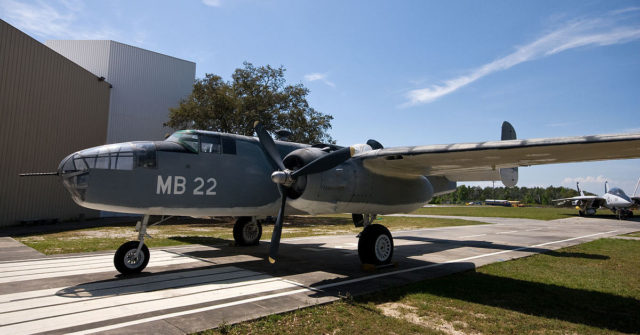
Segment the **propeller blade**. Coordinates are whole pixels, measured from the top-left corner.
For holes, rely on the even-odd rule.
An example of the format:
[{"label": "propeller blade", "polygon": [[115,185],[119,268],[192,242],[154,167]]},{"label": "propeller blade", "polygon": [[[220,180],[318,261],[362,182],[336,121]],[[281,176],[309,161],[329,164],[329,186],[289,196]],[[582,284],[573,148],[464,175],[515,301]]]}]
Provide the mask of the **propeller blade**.
[{"label": "propeller blade", "polygon": [[318,158],[292,173],[291,175],[294,179],[300,176],[304,176],[304,175],[322,172],[330,169],[342,163],[351,158],[354,153],[354,149],[351,147],[345,147]]},{"label": "propeller blade", "polygon": [[282,229],[283,223],[284,213],[286,202],[286,190],[283,185],[279,185],[279,189],[281,194],[281,206],[275,223],[271,241],[270,245],[269,262],[273,265],[276,261],[278,252]]},{"label": "propeller blade", "polygon": [[270,161],[274,169],[285,170],[281,157],[277,149],[274,141],[258,120],[254,124],[254,129],[258,135],[259,141],[263,149]]}]

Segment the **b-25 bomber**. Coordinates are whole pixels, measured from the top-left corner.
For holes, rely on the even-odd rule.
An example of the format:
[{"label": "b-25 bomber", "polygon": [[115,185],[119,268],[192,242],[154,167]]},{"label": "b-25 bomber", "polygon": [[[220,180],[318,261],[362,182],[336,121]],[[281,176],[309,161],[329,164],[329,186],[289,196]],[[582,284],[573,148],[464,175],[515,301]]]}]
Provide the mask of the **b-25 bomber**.
[{"label": "b-25 bomber", "polygon": [[518,178],[518,167],[545,164],[640,157],[640,134],[602,135],[518,140],[511,124],[503,122],[501,141],[385,148],[375,140],[347,147],[330,144],[311,145],[274,140],[260,123],[254,125],[258,138],[200,130],[180,130],[163,141],[130,142],[104,145],[76,152],[63,159],[56,173],[76,203],[84,207],[99,210],[144,215],[138,225],[138,240],[125,243],[115,252],[114,265],[123,274],[141,272],[146,266],[151,255],[144,242],[150,215],[207,217],[232,216],[237,218],[233,231],[235,243],[247,246],[259,244],[264,219],[277,214],[268,257],[271,263],[277,260],[284,214],[317,214],[352,213],[354,226],[364,228],[359,235],[358,252],[361,262],[376,265],[389,264],[392,259],[394,246],[392,235],[385,226],[373,223],[376,215],[413,211],[421,207],[434,196],[454,191],[458,182],[501,180],[507,186],[515,186]]}]

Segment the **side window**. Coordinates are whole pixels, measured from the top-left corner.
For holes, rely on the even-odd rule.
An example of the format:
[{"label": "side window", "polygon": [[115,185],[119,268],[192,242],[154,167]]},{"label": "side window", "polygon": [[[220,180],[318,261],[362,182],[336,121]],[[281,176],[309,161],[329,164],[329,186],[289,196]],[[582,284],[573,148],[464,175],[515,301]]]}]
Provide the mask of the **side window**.
[{"label": "side window", "polygon": [[136,160],[136,167],[156,168],[156,156],[155,145],[148,143],[143,143],[139,144],[133,144],[137,150],[135,150]]},{"label": "side window", "polygon": [[220,136],[210,135],[200,135],[200,151],[204,153],[221,153]]},{"label": "side window", "polygon": [[227,137],[222,137],[222,152],[225,154],[231,154],[235,155],[236,153],[236,143],[235,139]]}]

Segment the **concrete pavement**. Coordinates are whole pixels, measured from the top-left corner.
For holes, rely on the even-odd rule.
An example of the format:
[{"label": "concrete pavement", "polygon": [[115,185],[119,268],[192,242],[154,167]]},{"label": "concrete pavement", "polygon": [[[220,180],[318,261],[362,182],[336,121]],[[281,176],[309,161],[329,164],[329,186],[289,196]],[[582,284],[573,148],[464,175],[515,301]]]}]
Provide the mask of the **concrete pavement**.
[{"label": "concrete pavement", "polygon": [[98,333],[115,334],[134,333],[183,334],[215,327],[222,323],[233,323],[335,300],[348,293],[355,295],[466,270],[486,264],[548,251],[597,239],[640,230],[640,222],[595,218],[573,218],[550,221],[491,218],[472,218],[478,221],[496,222],[492,224],[398,231],[392,231],[395,243],[394,256],[395,266],[368,272],[361,269],[357,251],[357,238],[351,235],[308,237],[282,240],[279,263],[271,265],[265,260],[269,243],[264,241],[258,247],[232,247],[227,245],[191,246],[152,249],[150,265],[141,275],[125,277],[118,275],[112,264],[113,252],[104,252],[45,257],[20,248],[9,240],[0,242],[0,334],[65,333]]}]

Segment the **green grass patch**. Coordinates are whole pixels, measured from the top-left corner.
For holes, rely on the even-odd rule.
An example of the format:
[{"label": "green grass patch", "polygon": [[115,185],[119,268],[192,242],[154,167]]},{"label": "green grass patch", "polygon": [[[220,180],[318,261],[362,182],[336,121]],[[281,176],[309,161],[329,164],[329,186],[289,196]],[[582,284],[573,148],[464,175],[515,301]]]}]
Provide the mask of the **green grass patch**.
[{"label": "green grass patch", "polygon": [[640,231],[636,232],[635,232],[623,235],[623,236],[634,237],[639,237],[640,239]]},{"label": "green grass patch", "polygon": [[[441,206],[437,207],[425,207],[417,210],[414,214],[441,215],[466,216],[487,217],[521,218],[545,220],[552,220],[578,216],[578,212],[575,208],[559,207],[513,207],[491,206]],[[607,209],[602,209],[597,211],[596,215],[606,217],[616,218],[614,214]]]},{"label": "green grass patch", "polygon": [[[103,227],[57,231],[46,233],[37,233],[20,236],[12,236],[17,240],[45,254],[60,254],[109,250],[114,250],[127,241],[137,239],[137,234],[134,230],[135,222]],[[148,228],[148,232],[153,238],[144,240],[149,247],[159,247],[189,244],[219,245],[233,243],[233,220],[229,218],[212,220],[186,219],[172,219],[165,223]],[[285,218],[282,238],[287,238],[339,234],[357,234],[363,229],[354,226],[350,215],[331,215],[327,216],[293,216]],[[398,230],[479,224],[484,223],[457,219],[418,218],[400,217],[379,217],[376,223],[384,224],[391,230]],[[263,225],[263,232],[262,239],[270,239],[273,229],[272,224]]]},{"label": "green grass patch", "polygon": [[252,321],[205,332],[211,334],[363,333],[367,334],[380,333],[398,334],[429,333],[504,334],[615,334],[640,332],[640,241],[609,239],[603,239],[527,258],[487,265],[476,270],[420,282],[326,305],[282,314],[278,318],[268,317]]}]

